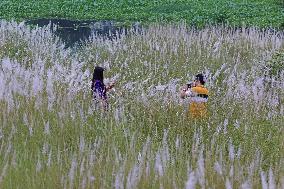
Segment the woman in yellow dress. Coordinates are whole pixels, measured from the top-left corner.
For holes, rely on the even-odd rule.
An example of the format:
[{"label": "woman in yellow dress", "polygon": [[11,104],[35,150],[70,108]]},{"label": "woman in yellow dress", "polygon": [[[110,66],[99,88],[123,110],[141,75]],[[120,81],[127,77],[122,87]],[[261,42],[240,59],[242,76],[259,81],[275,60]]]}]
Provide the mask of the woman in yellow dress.
[{"label": "woman in yellow dress", "polygon": [[204,86],[205,82],[203,74],[197,74],[195,77],[195,78],[194,82],[191,83],[186,85],[186,87],[183,87],[180,92],[180,97],[183,99],[187,97],[189,97],[190,104],[189,105],[189,116],[192,118],[203,118],[207,116],[207,109],[206,104],[208,100],[208,97],[209,93],[208,89]]}]

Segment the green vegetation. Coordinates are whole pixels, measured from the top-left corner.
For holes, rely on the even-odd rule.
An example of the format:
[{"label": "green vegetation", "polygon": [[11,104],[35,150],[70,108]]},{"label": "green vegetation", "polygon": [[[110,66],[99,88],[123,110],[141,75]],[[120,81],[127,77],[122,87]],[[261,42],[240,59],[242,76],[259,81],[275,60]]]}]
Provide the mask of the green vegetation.
[{"label": "green vegetation", "polygon": [[250,26],[267,27],[282,28],[284,25],[284,19],[283,2],[280,0],[219,0],[175,0],[171,1],[161,0],[122,0],[118,1],[108,0],[86,0],[82,1],[52,0],[28,0],[24,1],[18,0],[2,0],[0,3],[0,17],[9,20],[13,19],[20,20],[42,18],[58,18],[77,19],[84,20],[88,19],[99,20],[113,20],[129,24],[138,21],[145,24],[153,22],[177,22],[182,20],[193,26],[202,27],[208,24],[220,24],[222,23],[234,26]]},{"label": "green vegetation", "polygon": [[[276,78],[266,78],[262,70],[265,63],[277,52],[282,52],[284,48],[283,35],[268,32],[264,33],[254,29],[206,28],[198,31],[187,28],[182,25],[169,26],[153,25],[143,31],[143,35],[128,35],[116,40],[105,40],[94,38],[76,52],[63,48],[62,43],[45,28],[36,28],[31,31],[27,26],[1,21],[0,27],[0,55],[0,154],[0,188],[10,189],[21,188],[163,188],[258,188],[265,186],[272,188],[283,188],[284,168],[284,132],[283,128],[284,116],[284,77],[283,72]],[[209,116],[203,120],[190,120],[186,115],[188,103],[179,100],[178,88],[192,78],[193,74],[203,71],[206,75],[210,96],[208,104]],[[110,111],[104,112],[97,110],[90,91],[90,82],[95,64],[107,67],[105,82],[117,78],[116,90],[109,93]]]},{"label": "green vegetation", "polygon": [[282,70],[284,70],[284,52],[282,51],[278,52],[277,52],[272,56],[271,60],[268,61],[266,66],[266,70],[269,76],[278,76],[280,75]]}]

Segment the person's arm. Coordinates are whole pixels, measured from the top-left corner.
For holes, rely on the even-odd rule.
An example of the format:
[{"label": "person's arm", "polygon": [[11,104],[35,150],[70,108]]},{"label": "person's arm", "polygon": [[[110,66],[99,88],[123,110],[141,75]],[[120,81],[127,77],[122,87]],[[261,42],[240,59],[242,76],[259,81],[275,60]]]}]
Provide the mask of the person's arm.
[{"label": "person's arm", "polygon": [[194,89],[195,88],[189,88],[185,89],[187,88],[182,88],[180,92],[180,97],[183,99],[187,97],[195,97],[197,94]]},{"label": "person's arm", "polygon": [[112,82],[106,86],[106,91],[108,91],[114,87],[115,83],[116,82]]}]

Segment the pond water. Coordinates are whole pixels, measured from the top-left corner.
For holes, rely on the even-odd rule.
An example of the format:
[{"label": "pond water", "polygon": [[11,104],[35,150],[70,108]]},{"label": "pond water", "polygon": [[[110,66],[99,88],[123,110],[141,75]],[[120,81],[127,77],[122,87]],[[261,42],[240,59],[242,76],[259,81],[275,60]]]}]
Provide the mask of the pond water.
[{"label": "pond water", "polygon": [[95,34],[111,39],[119,37],[122,34],[127,34],[130,30],[137,31],[141,30],[141,25],[138,23],[133,23],[131,27],[127,27],[119,26],[119,24],[113,21],[78,21],[62,19],[38,19],[36,20],[32,20],[26,21],[26,24],[31,25],[36,25],[40,27],[46,26],[50,24],[52,30],[55,24],[57,28],[54,32],[65,44],[66,48],[75,46],[80,45],[85,41],[92,35]]}]

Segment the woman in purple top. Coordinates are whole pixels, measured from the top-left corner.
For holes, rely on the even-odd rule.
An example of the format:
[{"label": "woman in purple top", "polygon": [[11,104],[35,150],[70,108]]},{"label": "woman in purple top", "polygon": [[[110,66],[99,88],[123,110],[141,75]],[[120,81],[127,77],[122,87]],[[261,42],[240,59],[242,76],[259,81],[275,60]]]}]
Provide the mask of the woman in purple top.
[{"label": "woman in purple top", "polygon": [[105,69],[101,67],[97,66],[98,67],[95,67],[93,74],[92,84],[91,88],[93,93],[94,100],[97,102],[102,102],[103,106],[103,109],[106,110],[108,109],[108,104],[106,92],[111,89],[114,85],[113,83],[107,86],[104,84],[103,79],[103,73]]}]

